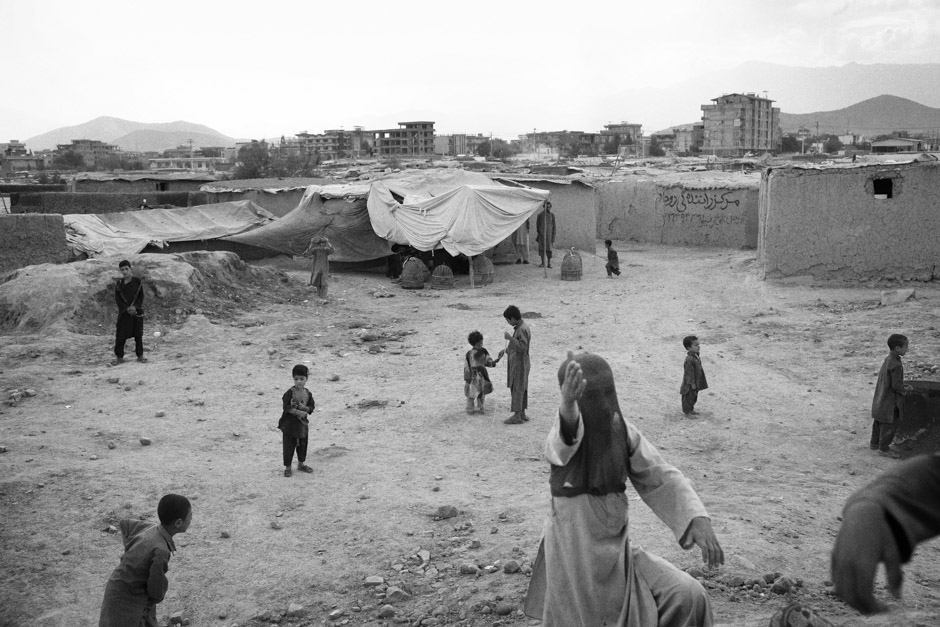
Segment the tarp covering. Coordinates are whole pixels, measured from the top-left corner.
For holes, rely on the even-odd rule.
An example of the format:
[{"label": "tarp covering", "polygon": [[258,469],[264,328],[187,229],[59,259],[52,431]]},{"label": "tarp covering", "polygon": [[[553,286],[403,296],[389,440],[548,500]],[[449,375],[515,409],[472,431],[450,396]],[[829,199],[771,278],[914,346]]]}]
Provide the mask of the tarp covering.
[{"label": "tarp covering", "polygon": [[372,228],[365,202],[370,190],[369,184],[351,184],[347,185],[309,186],[295,209],[272,223],[250,232],[224,238],[226,240],[265,248],[290,255],[303,254],[312,236],[327,237],[335,250],[330,256],[331,261],[354,262],[381,258],[391,254],[391,244],[377,235]]},{"label": "tarp covering", "polygon": [[162,248],[168,242],[195,241],[208,240],[239,233],[258,227],[274,220],[275,216],[254,203],[246,200],[174,209],[158,209],[102,214],[67,214],[63,216],[66,229],[66,241],[75,255],[83,253],[91,257],[116,254],[129,255],[138,253],[151,243]]},{"label": "tarp covering", "polygon": [[373,181],[368,199],[368,209],[373,229],[379,236],[394,243],[407,244],[424,251],[442,247],[452,255],[474,256],[494,247],[509,236],[540,209],[551,192],[524,187],[511,187],[494,183],[487,175],[462,171],[432,171],[395,178]]}]

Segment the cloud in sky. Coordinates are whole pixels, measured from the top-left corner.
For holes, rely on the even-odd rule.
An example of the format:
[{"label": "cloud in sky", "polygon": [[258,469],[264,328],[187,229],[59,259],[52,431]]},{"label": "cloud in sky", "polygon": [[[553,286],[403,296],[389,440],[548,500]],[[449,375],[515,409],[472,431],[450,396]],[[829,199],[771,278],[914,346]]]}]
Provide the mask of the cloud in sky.
[{"label": "cloud in sky", "polygon": [[449,3],[409,0],[393,3],[368,0],[332,3],[273,0],[263,3],[167,0],[142,11],[118,0],[3,0],[0,5],[6,52],[0,110],[0,140],[19,139],[105,115],[143,122],[191,121],[204,124],[233,137],[256,138],[358,125],[374,128],[393,126],[404,119],[432,119],[440,132],[481,132],[510,137],[534,128],[598,128],[621,112],[594,121],[589,103],[630,88],[667,86],[710,71],[730,69],[750,60],[797,66],[822,66],[852,63],[940,63],[940,4],[931,0],[710,0],[616,1],[563,4],[524,0]]}]

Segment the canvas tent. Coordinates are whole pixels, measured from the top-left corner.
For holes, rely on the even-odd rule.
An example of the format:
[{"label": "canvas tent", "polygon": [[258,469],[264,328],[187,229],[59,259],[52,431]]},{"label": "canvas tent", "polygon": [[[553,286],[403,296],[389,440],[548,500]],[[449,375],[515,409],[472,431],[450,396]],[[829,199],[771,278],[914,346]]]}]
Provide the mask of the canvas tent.
[{"label": "canvas tent", "polygon": [[231,202],[173,209],[160,209],[100,214],[68,214],[63,216],[66,230],[66,242],[74,255],[93,257],[101,255],[131,255],[141,252],[149,243],[163,248],[169,242],[208,240],[243,232],[258,227],[274,220],[274,216],[250,201]]},{"label": "canvas tent", "polygon": [[540,209],[550,192],[526,187],[511,187],[495,183],[486,175],[458,170],[443,171],[422,171],[416,174],[393,179],[385,179],[373,182],[368,201],[368,209],[373,228],[378,235],[394,243],[407,244],[424,251],[442,248],[452,255],[474,256],[494,247],[509,236]]},{"label": "canvas tent", "polygon": [[538,211],[549,193],[542,190],[501,185],[480,174],[450,170],[424,170],[415,174],[395,175],[366,183],[309,187],[295,210],[270,224],[249,232],[224,238],[229,241],[266,248],[293,255],[302,254],[312,236],[327,236],[334,248],[333,261],[363,261],[391,255],[391,244],[406,244],[423,251],[442,248],[452,255],[474,256],[494,247]]}]

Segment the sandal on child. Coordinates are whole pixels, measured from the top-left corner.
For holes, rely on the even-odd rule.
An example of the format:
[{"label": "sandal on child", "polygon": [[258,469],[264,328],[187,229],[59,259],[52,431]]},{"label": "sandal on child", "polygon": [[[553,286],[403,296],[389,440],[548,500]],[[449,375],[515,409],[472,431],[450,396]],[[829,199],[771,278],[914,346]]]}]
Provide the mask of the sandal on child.
[{"label": "sandal on child", "polygon": [[312,473],[313,471],[312,467],[308,465],[304,464],[300,464],[299,466],[298,464],[298,470],[304,472],[308,473]]}]

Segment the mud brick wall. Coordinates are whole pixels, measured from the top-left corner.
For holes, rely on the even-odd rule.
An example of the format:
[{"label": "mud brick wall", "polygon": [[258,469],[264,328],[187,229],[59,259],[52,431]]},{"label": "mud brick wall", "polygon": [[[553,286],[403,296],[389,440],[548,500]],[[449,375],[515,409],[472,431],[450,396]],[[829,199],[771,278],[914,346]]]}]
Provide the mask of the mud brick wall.
[{"label": "mud brick wall", "polygon": [[220,203],[233,201],[250,200],[277,217],[283,217],[298,207],[306,188],[287,190],[276,193],[270,193],[257,189],[247,189],[243,191],[206,192],[207,203]]},{"label": "mud brick wall", "polygon": [[[548,181],[528,180],[522,180],[518,182],[530,187],[550,191],[549,200],[552,204],[552,211],[556,219],[556,233],[553,250],[574,248],[585,251],[594,251],[596,244],[595,228],[596,220],[596,192],[593,187],[579,183],[563,184]],[[536,228],[538,211],[529,220],[529,247],[533,257],[538,255],[537,233]]]},{"label": "mud brick wall", "polygon": [[64,224],[62,215],[44,214],[14,214],[6,215],[0,214],[0,274],[31,265],[46,263],[65,263],[69,257],[66,241]]},{"label": "mud brick wall", "polygon": [[629,240],[674,245],[755,248],[758,243],[758,215],[759,183],[756,178],[752,181],[731,182],[636,177],[600,184],[598,190],[597,237],[602,239]]},{"label": "mud brick wall", "polygon": [[118,179],[110,180],[102,180],[86,179],[74,181],[74,191],[79,192],[118,193],[130,193],[151,194],[162,191],[167,192],[177,192],[198,191],[202,185],[209,181],[203,180],[159,180],[151,179],[129,180]]},{"label": "mud brick wall", "polygon": [[196,206],[208,203],[206,192],[186,192],[173,192],[124,193],[66,192],[22,193],[11,196],[11,213],[87,214],[99,214],[138,210],[145,199],[148,206],[169,205],[176,207]]},{"label": "mud brick wall", "polygon": [[[792,167],[767,170],[762,174],[758,262],[765,278],[807,275],[824,279],[862,280],[869,279],[906,279],[931,280],[940,268],[940,163],[920,163],[808,169]],[[890,198],[878,198],[890,189]]]}]

